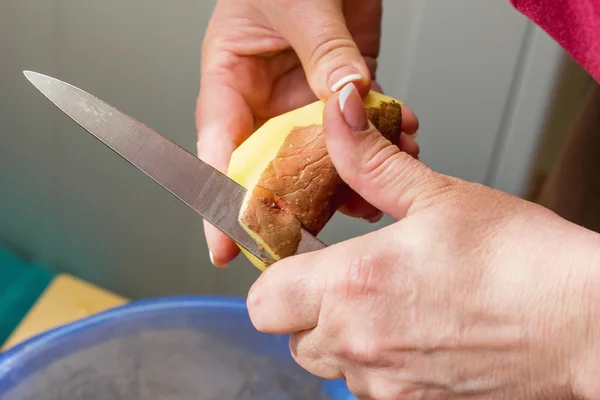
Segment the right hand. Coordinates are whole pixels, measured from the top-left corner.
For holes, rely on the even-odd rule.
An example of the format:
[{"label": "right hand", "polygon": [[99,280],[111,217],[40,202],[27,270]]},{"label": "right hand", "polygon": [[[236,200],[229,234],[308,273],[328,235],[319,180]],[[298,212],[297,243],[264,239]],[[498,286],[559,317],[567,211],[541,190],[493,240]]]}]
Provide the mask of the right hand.
[{"label": "right hand", "polygon": [[390,144],[367,120],[359,95],[349,84],[337,99],[334,95],[325,108],[324,119],[327,153],[342,179],[357,192],[398,221],[390,226],[322,249],[280,260],[264,271],[250,290],[247,302],[251,320],[259,331],[272,334],[289,334],[292,355],[299,365],[315,375],[329,379],[344,379],[349,390],[359,399],[600,399],[600,234],[567,221],[545,208],[491,188],[437,173]]},{"label": "right hand", "polygon": [[[382,6],[380,0],[366,1],[360,0],[219,0],[207,30],[202,51],[201,86],[197,104],[196,119],[198,134],[198,157],[226,174],[232,152],[258,127],[268,119],[320,99],[325,101],[350,78],[364,97],[370,89],[383,91],[373,80],[379,48]],[[205,220],[205,234],[213,265],[224,266],[238,255],[239,249],[231,239]],[[411,136],[418,130],[418,119],[409,108],[403,107],[402,136],[397,144],[401,149],[414,157],[418,157],[419,147]],[[375,221],[381,218],[381,212],[354,192],[340,211],[353,216]]]}]

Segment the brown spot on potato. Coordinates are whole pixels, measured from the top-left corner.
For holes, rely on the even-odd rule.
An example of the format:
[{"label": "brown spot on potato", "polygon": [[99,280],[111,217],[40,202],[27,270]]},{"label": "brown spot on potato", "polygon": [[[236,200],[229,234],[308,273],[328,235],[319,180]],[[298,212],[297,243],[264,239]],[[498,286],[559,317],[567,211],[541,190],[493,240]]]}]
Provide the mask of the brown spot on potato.
[{"label": "brown spot on potato", "polygon": [[285,203],[270,191],[260,186],[256,186],[253,190],[246,208],[240,217],[240,222],[262,239],[265,243],[275,254],[281,258],[293,255],[297,252],[297,248],[301,238],[301,226],[299,221],[291,212]]}]

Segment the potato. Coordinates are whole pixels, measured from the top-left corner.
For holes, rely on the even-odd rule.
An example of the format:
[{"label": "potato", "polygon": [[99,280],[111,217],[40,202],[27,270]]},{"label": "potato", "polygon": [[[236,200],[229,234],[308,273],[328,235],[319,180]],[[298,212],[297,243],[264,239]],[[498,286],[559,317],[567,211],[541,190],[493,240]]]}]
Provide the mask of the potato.
[{"label": "potato", "polygon": [[[349,190],[337,173],[327,153],[324,128],[322,124],[324,104],[321,100],[270,119],[237,148],[232,155],[227,175],[248,190],[244,203],[239,215],[239,222],[250,235],[276,260],[295,255],[301,239],[301,227],[314,235],[318,234],[345,200]],[[396,143],[400,133],[399,127],[402,117],[401,102],[383,94],[372,91],[363,100],[368,118],[389,141]],[[262,272],[267,268],[265,264],[244,249],[240,247],[245,256]]]}]

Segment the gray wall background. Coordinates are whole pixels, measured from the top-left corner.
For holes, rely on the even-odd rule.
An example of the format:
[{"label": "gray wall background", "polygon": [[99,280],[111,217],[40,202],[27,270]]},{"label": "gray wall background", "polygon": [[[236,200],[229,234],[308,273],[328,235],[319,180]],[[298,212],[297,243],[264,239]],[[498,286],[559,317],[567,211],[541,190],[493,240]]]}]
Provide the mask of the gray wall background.
[{"label": "gray wall background", "polygon": [[[199,217],[69,120],[31,86],[20,72],[25,69],[45,73],[79,86],[141,120],[195,153],[194,107],[199,83],[200,46],[215,0],[140,0],[91,2],[72,0],[1,0],[0,13],[0,240],[42,261],[132,298],[180,293],[212,293],[244,296],[259,272],[242,256],[226,270],[216,270],[210,265]],[[557,45],[510,6],[507,0],[385,0],[384,34],[379,79],[386,92],[409,103],[421,118],[420,142],[423,161],[439,171],[473,181],[486,183],[520,196],[524,192],[533,157],[564,55]],[[392,222],[388,218],[374,226],[337,215],[320,236],[325,242],[332,243],[357,236]]]}]

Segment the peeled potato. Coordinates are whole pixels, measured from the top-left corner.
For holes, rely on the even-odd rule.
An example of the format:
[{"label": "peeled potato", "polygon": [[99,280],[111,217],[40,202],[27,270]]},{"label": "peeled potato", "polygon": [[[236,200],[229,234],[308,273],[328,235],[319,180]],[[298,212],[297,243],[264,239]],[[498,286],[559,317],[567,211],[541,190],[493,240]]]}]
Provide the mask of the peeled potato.
[{"label": "peeled potato", "polygon": [[[327,153],[325,142],[325,132],[322,123],[325,102],[319,101],[270,119],[246,140],[232,155],[227,175],[248,190],[239,218],[240,224],[262,247],[275,261],[296,254],[301,238],[301,227],[316,236],[343,203],[349,190],[337,173]],[[402,115],[401,102],[391,97],[372,91],[362,100],[369,119],[388,140],[397,143]],[[259,270],[264,271],[268,266],[244,249],[240,247],[242,252]]]}]

